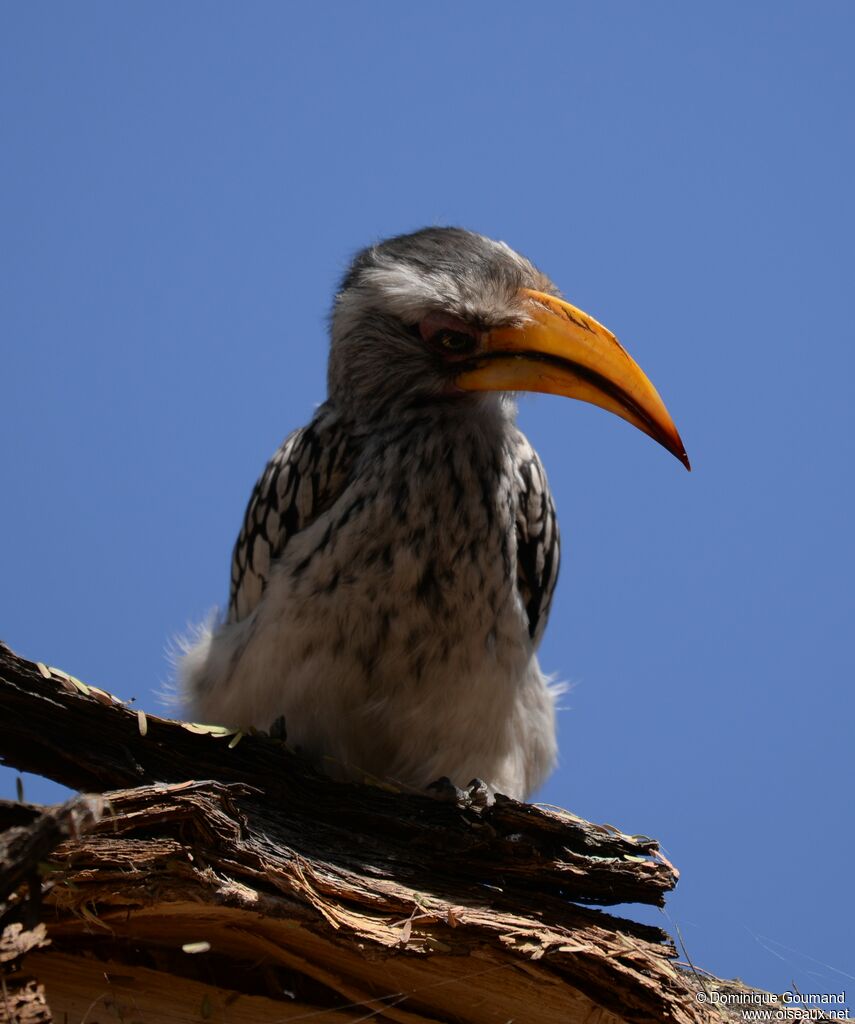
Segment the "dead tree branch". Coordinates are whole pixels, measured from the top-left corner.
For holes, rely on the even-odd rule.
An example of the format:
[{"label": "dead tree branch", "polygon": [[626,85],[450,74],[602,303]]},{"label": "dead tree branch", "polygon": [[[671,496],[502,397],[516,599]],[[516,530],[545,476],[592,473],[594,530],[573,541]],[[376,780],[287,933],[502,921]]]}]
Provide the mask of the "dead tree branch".
[{"label": "dead tree branch", "polygon": [[148,1021],[363,1021],[555,1024],[672,1021],[684,1024],[722,1018],[696,1000],[691,983],[674,965],[674,947],[664,932],[592,908],[630,902],[660,905],[678,877],[651,838],[628,836],[559,811],[498,798],[492,807],[468,800],[444,802],[388,786],[339,784],[316,773],[283,743],[265,736],[228,734],[143,715],[93,687],[0,648],[0,756],[5,763],[99,795],[49,810],[7,804],[0,811],[0,893],[6,978],[0,1021],[51,1020],[90,1024],[108,1019]]}]

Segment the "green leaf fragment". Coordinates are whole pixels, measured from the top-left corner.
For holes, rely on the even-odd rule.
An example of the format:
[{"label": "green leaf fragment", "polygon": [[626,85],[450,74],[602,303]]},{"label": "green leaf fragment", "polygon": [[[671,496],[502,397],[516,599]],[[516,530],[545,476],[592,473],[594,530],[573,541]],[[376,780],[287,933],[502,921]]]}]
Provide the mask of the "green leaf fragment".
[{"label": "green leaf fragment", "polygon": [[200,735],[212,735],[216,737],[230,736],[235,734],[237,730],[222,726],[197,723],[181,722],[181,727],[192,733]]}]

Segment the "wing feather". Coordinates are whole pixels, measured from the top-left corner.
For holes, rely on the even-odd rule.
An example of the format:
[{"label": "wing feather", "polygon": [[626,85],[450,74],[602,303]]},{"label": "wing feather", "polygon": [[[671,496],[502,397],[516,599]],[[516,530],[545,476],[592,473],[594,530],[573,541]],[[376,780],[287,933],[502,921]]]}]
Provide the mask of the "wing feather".
[{"label": "wing feather", "polygon": [[228,617],[229,622],[240,621],[251,613],[260,600],[269,579],[272,566],[282,554],[289,539],[316,519],[339,496],[347,478],[350,455],[347,438],[333,419],[321,411],[311,424],[290,434],[272,457],[253,489],[233,552]]},{"label": "wing feather", "polygon": [[545,628],[558,576],[560,557],[560,542],[555,508],[542,463],[527,439],[520,435],[517,455],[517,476],[518,494],[516,523],[518,548],[517,571],[518,584],[529,622],[529,633],[535,644],[539,643]]}]

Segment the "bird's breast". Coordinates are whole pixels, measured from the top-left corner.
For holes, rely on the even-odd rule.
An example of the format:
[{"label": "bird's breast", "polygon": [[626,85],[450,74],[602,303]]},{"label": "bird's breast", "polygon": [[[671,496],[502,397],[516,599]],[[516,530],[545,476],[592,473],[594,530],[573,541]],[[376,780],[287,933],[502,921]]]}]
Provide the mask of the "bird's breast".
[{"label": "bird's breast", "polygon": [[287,592],[282,601],[289,616],[323,623],[331,647],[357,659],[374,679],[391,671],[417,680],[436,667],[465,674],[475,664],[527,657],[528,638],[525,614],[516,586],[515,494],[512,461],[504,448],[466,444],[464,439],[408,431],[399,440],[381,439],[363,454],[339,500],[295,540],[271,578],[271,586]]}]

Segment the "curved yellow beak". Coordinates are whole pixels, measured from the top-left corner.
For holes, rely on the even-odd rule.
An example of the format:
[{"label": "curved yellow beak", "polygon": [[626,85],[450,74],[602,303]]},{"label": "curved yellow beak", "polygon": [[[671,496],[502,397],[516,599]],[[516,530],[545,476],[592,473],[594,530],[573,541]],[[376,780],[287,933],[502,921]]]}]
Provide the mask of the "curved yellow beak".
[{"label": "curved yellow beak", "polygon": [[547,294],[524,289],[530,320],[520,327],[498,328],[484,335],[482,351],[474,364],[457,378],[456,385],[465,390],[531,391],[555,394],[585,401],[605,409],[628,421],[660,443],[690,469],[690,463],[675,425],[656,389],[612,333],[592,318],[572,305]]}]

